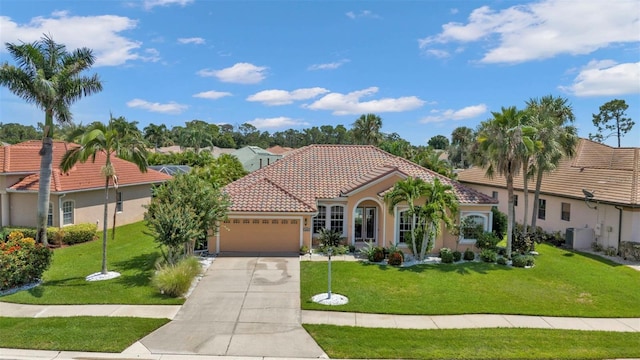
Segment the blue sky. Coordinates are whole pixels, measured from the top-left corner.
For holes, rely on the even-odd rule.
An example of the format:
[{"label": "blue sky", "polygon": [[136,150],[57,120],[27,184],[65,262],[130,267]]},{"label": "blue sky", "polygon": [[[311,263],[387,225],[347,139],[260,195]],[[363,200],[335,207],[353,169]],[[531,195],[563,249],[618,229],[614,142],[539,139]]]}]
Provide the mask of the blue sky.
[{"label": "blue sky", "polygon": [[[343,124],[348,128],[362,113],[375,113],[383,119],[383,132],[394,132],[418,146],[439,133],[448,137],[460,125],[474,128],[504,106],[523,108],[528,99],[550,94],[568,98],[573,107],[580,137],[596,131],[591,119],[601,105],[613,99],[624,99],[629,106],[627,113],[638,124],[623,139],[622,146],[640,146],[640,1],[577,1],[255,1],[153,0],[139,1],[61,1],[3,0],[0,4],[0,43],[32,42],[46,33],[69,48],[91,47],[98,59],[93,70],[103,80],[104,91],[78,101],[72,108],[77,124],[108,120],[109,113],[139,122],[140,130],[150,123],[176,126],[197,118],[210,123],[239,125],[246,122],[271,133],[292,128]],[[35,125],[45,118],[41,111],[0,87],[0,121]],[[2,45],[0,62],[13,62]],[[606,143],[615,145],[613,136]]]}]

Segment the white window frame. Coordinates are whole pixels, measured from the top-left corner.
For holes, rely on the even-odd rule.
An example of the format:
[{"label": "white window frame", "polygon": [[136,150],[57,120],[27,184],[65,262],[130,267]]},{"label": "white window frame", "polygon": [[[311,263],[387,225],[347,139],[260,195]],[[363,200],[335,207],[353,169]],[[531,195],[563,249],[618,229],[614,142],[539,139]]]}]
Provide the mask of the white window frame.
[{"label": "white window frame", "polygon": [[[331,203],[329,204],[324,204],[318,205],[318,215],[313,218],[312,222],[313,228],[312,230],[314,231],[313,236],[318,237],[317,233],[316,228],[323,228],[332,229],[332,222],[337,220],[333,218],[333,208],[338,207],[342,208],[341,213],[342,217],[341,221],[342,225],[342,232],[340,232],[341,237],[346,237],[347,223],[347,217],[346,204],[341,204]],[[324,212],[320,209],[324,207]]]},{"label": "white window frame", "polygon": [[[75,201],[71,200],[67,200],[62,203],[62,225],[64,226],[69,225],[73,225],[75,221]],[[66,204],[70,204],[71,207],[70,212],[71,221],[69,222],[67,221],[67,217],[68,209],[66,209]]]},{"label": "white window frame", "polygon": [[[395,242],[396,246],[402,247],[406,247],[409,246],[408,242],[404,241],[405,242],[400,242],[401,235],[400,222],[402,215],[400,215],[404,212],[409,211],[409,207],[407,206],[400,206],[396,208],[395,231]],[[408,231],[413,231],[413,229],[409,229]],[[409,227],[413,227],[411,225],[410,223]],[[415,218],[415,215],[412,216]],[[411,236],[409,233],[409,237]]]},{"label": "white window frame", "polygon": [[53,203],[49,201],[49,205],[47,217],[47,226],[49,227],[53,227],[54,220],[53,207]]},{"label": "white window frame", "polygon": [[[481,218],[483,222],[483,231],[485,232],[489,231],[490,219],[490,212],[478,212],[468,211],[466,212],[460,212],[460,220],[461,224],[464,218],[473,216],[474,217]],[[477,239],[464,238],[464,233],[460,230],[459,241],[460,244],[475,244]]]}]

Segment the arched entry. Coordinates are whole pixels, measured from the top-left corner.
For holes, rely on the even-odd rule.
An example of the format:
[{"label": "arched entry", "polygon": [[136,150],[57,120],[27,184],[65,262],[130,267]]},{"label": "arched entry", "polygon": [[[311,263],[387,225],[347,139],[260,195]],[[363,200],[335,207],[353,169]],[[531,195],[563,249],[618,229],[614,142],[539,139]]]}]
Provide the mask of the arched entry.
[{"label": "arched entry", "polygon": [[379,203],[377,199],[371,198],[362,198],[353,209],[352,224],[352,243],[356,244],[359,243],[370,242],[378,245],[383,232],[382,227],[383,222],[382,215],[382,204]]}]

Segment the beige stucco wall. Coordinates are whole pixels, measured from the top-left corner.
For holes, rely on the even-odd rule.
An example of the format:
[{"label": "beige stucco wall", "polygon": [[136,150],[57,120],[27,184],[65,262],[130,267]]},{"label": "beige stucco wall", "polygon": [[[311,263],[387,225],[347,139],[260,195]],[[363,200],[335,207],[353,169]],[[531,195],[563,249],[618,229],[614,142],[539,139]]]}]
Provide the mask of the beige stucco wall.
[{"label": "beige stucco wall", "polygon": [[[74,224],[99,222],[99,227],[102,227],[104,204],[104,190],[95,190],[85,192],[69,193],[63,196],[52,194],[50,198],[54,211],[54,226],[61,226],[61,216],[60,201],[74,201]],[[123,206],[123,211],[117,214],[116,226],[127,224],[143,220],[145,210],[143,206],[150,202],[150,184],[132,186],[120,187],[118,191],[122,192]],[[10,226],[35,226],[37,214],[37,193],[9,193]],[[115,191],[110,188],[109,197],[109,228],[112,224],[115,206]]]},{"label": "beige stucco wall", "polygon": [[[592,229],[596,240],[605,247],[612,246],[617,248],[619,227],[619,212],[614,205],[595,203],[590,203],[591,208],[585,203],[584,199],[572,199],[542,194],[539,199],[546,199],[546,214],[545,219],[537,219],[535,224],[548,232],[558,231],[565,236],[566,228],[585,228]],[[623,207],[622,240],[640,242],[640,209],[635,209]],[[489,186],[473,184],[464,184],[491,196],[493,191],[497,191],[500,203],[498,207],[501,212],[507,213],[507,201],[508,195],[506,189],[496,188]],[[515,191],[514,194],[518,196],[518,204],[515,208],[516,221],[522,224],[524,216],[524,191]],[[570,204],[570,220],[566,221],[561,219],[562,202]],[[529,207],[528,222],[530,225],[533,208],[533,192],[529,193]]]}]

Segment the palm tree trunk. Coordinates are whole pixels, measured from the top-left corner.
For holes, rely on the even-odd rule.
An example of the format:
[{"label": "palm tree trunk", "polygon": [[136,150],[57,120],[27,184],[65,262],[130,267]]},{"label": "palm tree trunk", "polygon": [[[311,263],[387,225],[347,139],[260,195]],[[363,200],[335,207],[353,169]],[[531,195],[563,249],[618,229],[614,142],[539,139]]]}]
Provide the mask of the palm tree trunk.
[{"label": "palm tree trunk", "polygon": [[46,135],[43,141],[42,147],[40,151],[41,159],[39,182],[38,202],[37,209],[37,227],[36,240],[46,246],[48,246],[47,233],[47,222],[49,203],[52,166],[52,155],[53,149],[52,138]]},{"label": "palm tree trunk", "polygon": [[508,174],[506,178],[507,178],[508,202],[508,211],[507,234],[507,248],[506,252],[508,257],[511,258],[512,245],[513,237],[513,221],[514,217],[513,186],[513,175]]},{"label": "palm tree trunk", "polygon": [[415,236],[416,224],[415,213],[414,215],[412,210],[411,212],[412,222],[411,234],[412,248],[413,254],[414,256],[418,256],[418,255]]},{"label": "palm tree trunk", "polygon": [[108,216],[109,182],[110,177],[108,176],[106,177],[105,190],[104,215],[103,216],[103,232],[102,255],[102,265],[101,274],[107,274],[107,244]]},{"label": "palm tree trunk", "polygon": [[528,160],[523,161],[523,191],[524,205],[523,228],[523,234],[525,237],[528,233],[528,229],[527,225],[528,221],[529,199],[528,194],[528,183],[529,179],[528,172]]},{"label": "palm tree trunk", "polygon": [[534,195],[534,200],[533,211],[532,216],[531,227],[534,228],[536,227],[536,223],[539,204],[539,197],[543,174],[543,170],[539,169],[537,174],[536,185]]}]

